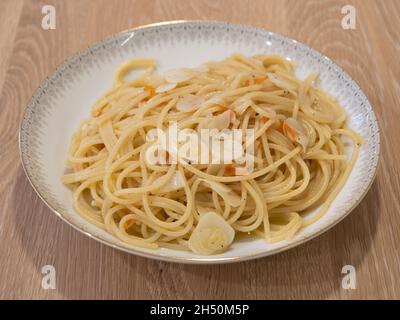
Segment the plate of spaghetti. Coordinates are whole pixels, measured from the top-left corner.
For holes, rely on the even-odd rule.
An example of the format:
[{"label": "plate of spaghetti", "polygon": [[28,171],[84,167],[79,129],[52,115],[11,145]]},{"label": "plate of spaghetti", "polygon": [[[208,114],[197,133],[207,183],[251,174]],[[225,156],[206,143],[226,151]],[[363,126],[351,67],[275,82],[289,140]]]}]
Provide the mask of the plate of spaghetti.
[{"label": "plate of spaghetti", "polygon": [[25,172],[34,189],[53,212],[82,233],[120,250],[155,259],[186,263],[226,263],[263,257],[297,246],[326,231],[347,216],[363,198],[373,181],[379,158],[379,128],[371,105],[357,84],[338,66],[327,57],[292,39],[257,28],[220,22],[194,21],[176,21],[144,26],[123,32],[92,45],[71,57],[40,85],[27,107],[20,129],[20,154]]}]

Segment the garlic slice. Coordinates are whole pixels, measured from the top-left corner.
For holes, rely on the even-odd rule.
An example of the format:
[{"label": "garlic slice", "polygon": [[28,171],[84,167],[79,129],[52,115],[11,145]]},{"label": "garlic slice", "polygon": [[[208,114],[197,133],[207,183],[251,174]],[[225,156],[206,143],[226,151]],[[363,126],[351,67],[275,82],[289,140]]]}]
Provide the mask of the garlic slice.
[{"label": "garlic slice", "polygon": [[155,90],[156,93],[161,93],[169,91],[173,89],[177,86],[177,83],[169,83],[165,84],[158,86]]},{"label": "garlic slice", "polygon": [[179,68],[181,69],[173,69],[165,72],[164,75],[165,80],[170,83],[179,83],[187,81],[191,79],[194,75],[190,70],[183,68]]},{"label": "garlic slice", "polygon": [[200,96],[192,94],[186,94],[181,96],[178,100],[176,105],[176,109],[179,111],[185,112],[189,112],[197,110],[201,105],[204,101],[204,98]]},{"label": "garlic slice", "polygon": [[207,207],[205,207],[197,205],[196,208],[197,211],[200,216],[205,214],[213,210],[213,208]]},{"label": "garlic slice", "polygon": [[304,153],[305,152],[309,142],[309,138],[307,134],[307,132],[303,125],[297,120],[293,118],[288,118],[284,120],[282,128],[285,135],[286,136],[292,141],[301,145],[303,149]]},{"label": "garlic slice", "polygon": [[213,96],[204,102],[204,104],[222,104],[224,103],[224,99],[222,94],[214,94]]},{"label": "garlic slice", "polygon": [[199,128],[216,129],[220,130],[227,129],[231,123],[235,123],[236,119],[236,115],[234,111],[230,110],[228,110],[216,116],[207,117],[207,118],[202,120],[199,124]]},{"label": "garlic slice", "polygon": [[189,247],[194,253],[202,255],[209,255],[225,251],[232,243],[235,235],[235,231],[221,216],[214,212],[209,212],[200,216],[199,222],[193,231],[189,239],[188,244]]}]

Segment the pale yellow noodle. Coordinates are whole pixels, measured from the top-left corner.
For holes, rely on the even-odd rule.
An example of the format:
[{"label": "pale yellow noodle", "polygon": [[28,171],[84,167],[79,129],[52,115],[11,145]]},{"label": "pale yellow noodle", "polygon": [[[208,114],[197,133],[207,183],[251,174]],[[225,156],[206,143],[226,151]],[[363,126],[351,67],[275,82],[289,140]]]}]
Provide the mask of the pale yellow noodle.
[{"label": "pale yellow noodle", "polygon": [[[136,59],[125,63],[116,71],[114,87],[95,103],[90,116],[80,126],[72,139],[67,159],[69,168],[61,180],[73,188],[74,208],[88,221],[108,231],[126,243],[147,248],[165,247],[188,251],[188,241],[203,211],[213,211],[221,215],[236,232],[263,236],[269,243],[292,238],[301,229],[322,217],[346,182],[357,159],[362,142],[360,136],[346,126],[346,112],[334,98],[313,85],[317,75],[313,73],[303,81],[295,77],[292,64],[279,56],[258,55],[251,57],[235,54],[223,61],[207,63],[206,68],[184,69],[192,75],[163,92],[156,93],[157,88],[167,83],[163,77],[154,73],[156,62],[151,59]],[[151,129],[166,129],[171,121],[176,121],[179,129],[199,129],[204,120],[217,116],[227,110],[234,111],[236,121],[229,125],[229,129],[255,129],[254,170],[244,175],[232,174],[232,165],[218,164],[209,165],[188,163],[166,164],[151,164],[145,158],[146,150],[156,147],[145,138]],[[221,183],[240,198],[240,205],[235,207],[202,180]],[[192,110],[180,110],[177,106],[179,100],[188,95],[200,96],[202,103]],[[302,126],[301,136],[308,141],[304,145],[290,137],[289,118]],[[352,152],[350,158],[346,156],[343,135],[352,140]],[[134,69],[144,69],[140,76],[129,82],[124,77]],[[176,189],[167,189],[178,174],[182,184]],[[304,216],[316,208],[316,213]],[[164,154],[164,160],[170,155]]]}]

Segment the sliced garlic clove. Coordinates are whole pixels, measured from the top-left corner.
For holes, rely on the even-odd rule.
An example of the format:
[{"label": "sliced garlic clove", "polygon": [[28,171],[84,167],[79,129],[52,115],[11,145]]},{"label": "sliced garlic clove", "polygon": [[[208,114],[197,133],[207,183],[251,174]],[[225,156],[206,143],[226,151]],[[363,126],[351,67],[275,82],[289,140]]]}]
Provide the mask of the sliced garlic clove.
[{"label": "sliced garlic clove", "polygon": [[167,82],[172,83],[179,83],[187,81],[193,78],[194,74],[189,70],[184,68],[179,68],[181,69],[173,69],[166,72],[165,71],[164,77]]},{"label": "sliced garlic clove", "polygon": [[303,125],[297,120],[293,118],[289,118],[285,119],[282,126],[283,132],[291,141],[297,143],[302,146],[304,152],[305,152],[309,142],[309,138],[307,134],[307,132]]},{"label": "sliced garlic clove", "polygon": [[185,94],[179,98],[176,105],[176,109],[179,111],[186,112],[190,112],[196,110],[201,106],[205,99],[200,96],[192,94]]},{"label": "sliced garlic clove", "polygon": [[221,94],[216,94],[214,95],[210,98],[203,103],[205,104],[223,104],[224,102],[223,95]]},{"label": "sliced garlic clove", "polygon": [[165,80],[163,76],[161,75],[152,74],[151,77],[148,78],[149,83],[147,84],[149,85],[155,88],[156,88],[164,84],[165,84]]},{"label": "sliced garlic clove", "polygon": [[221,130],[229,128],[229,125],[235,123],[236,119],[236,114],[232,110],[228,110],[216,116],[207,117],[207,118],[202,120],[199,125],[200,128],[215,129]]},{"label": "sliced garlic clove", "polygon": [[200,216],[205,214],[213,210],[213,209],[209,207],[205,207],[197,205],[196,208],[197,211]]},{"label": "sliced garlic clove", "polygon": [[188,244],[189,247],[194,253],[202,255],[209,255],[225,251],[232,243],[235,235],[235,231],[221,216],[214,212],[209,212],[200,216],[199,222],[193,231],[189,239]]},{"label": "sliced garlic clove", "polygon": [[177,86],[177,83],[169,83],[165,84],[158,86],[155,90],[156,93],[161,93],[169,91],[173,89]]}]

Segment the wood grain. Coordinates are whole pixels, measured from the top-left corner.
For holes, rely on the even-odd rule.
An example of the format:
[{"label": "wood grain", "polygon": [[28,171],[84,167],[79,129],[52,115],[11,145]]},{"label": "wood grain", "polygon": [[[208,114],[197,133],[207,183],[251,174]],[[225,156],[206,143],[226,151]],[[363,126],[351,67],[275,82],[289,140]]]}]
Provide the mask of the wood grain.
[{"label": "wood grain", "polygon": [[[351,1],[289,0],[285,1],[247,0],[202,1],[171,0],[143,1],[115,0],[25,1],[1,0],[0,5],[0,230],[0,298],[23,299],[107,299],[193,299],[235,299],[343,299],[400,298],[400,202],[399,122],[400,114],[400,65],[398,59],[400,52],[400,1]],[[376,180],[365,198],[349,217],[327,233],[299,247],[278,255],[254,261],[220,266],[191,266],[158,262],[123,253],[100,244],[77,232],[57,218],[39,199],[29,185],[20,165],[17,140],[19,123],[26,105],[39,83],[70,55],[97,40],[125,29],[154,22],[179,19],[197,19],[222,20],[253,25],[292,37],[303,42],[327,55],[340,65],[358,82],[374,106],[382,131],[382,156]],[[56,30],[42,30],[41,25],[41,9],[44,4],[54,4],[58,20]],[[344,30],[341,26],[341,7],[347,4],[353,4],[357,11],[357,30]],[[41,267],[47,264],[55,265],[57,274],[56,290],[41,289]],[[347,264],[355,265],[358,287],[354,290],[343,290],[341,268]]]}]

